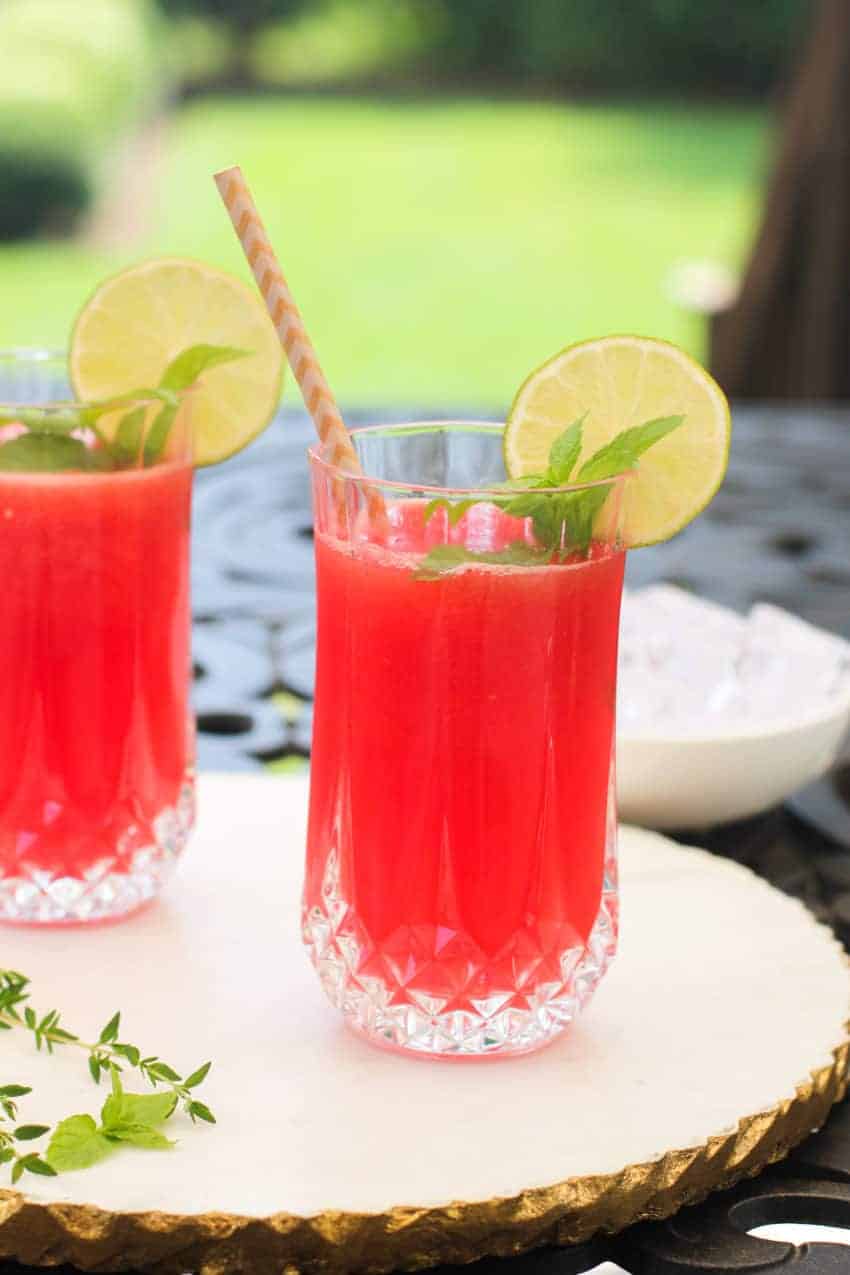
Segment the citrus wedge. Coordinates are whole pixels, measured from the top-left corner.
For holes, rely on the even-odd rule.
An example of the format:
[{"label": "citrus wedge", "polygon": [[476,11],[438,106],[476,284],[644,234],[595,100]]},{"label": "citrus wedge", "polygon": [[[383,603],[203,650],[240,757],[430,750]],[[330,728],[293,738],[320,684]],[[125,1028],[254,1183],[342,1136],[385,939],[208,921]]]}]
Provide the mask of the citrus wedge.
[{"label": "citrus wedge", "polygon": [[215,464],[240,450],[268,425],[280,400],[283,364],[281,347],[270,319],[257,294],[240,280],[198,261],[180,258],[163,258],[147,261],[104,281],[84,307],[73,329],[69,359],[69,374],[76,396],[85,401],[101,399],[142,387],[156,387],[169,362],[180,352],[196,344],[231,346],[251,352],[248,356],[204,371],[192,396],[191,422],[195,465]]},{"label": "citrus wedge", "polygon": [[511,408],[503,440],[507,474],[512,478],[545,471],[552,442],[572,423],[585,414],[580,465],[622,430],[662,417],[684,415],[684,423],[646,452],[625,489],[622,529],[623,542],[630,548],[669,539],[705,508],[720,486],[727,468],[731,430],[729,407],[721,388],[697,362],[671,343],[633,336],[612,336],[575,344],[559,353],[525,379]]}]

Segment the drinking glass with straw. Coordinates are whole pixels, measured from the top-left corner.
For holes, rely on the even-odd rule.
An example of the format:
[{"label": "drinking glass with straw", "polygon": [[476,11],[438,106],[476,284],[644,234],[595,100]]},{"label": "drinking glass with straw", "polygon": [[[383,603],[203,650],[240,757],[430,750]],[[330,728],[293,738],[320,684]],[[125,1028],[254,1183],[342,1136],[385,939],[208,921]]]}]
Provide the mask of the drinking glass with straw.
[{"label": "drinking glass with straw", "polygon": [[[317,429],[320,445],[310,452],[317,571],[318,647],[306,873],[302,917],[303,938],[324,989],[349,1025],[376,1044],[408,1053],[446,1058],[525,1053],[553,1040],[585,1004],[614,954],[617,932],[616,825],[612,793],[617,629],[624,560],[618,527],[624,476],[592,494],[609,512],[589,551],[571,554],[563,541],[548,556],[538,543],[532,517],[514,516],[504,507],[530,490],[505,490],[501,425],[455,421],[373,427],[348,435],[240,170],[231,168],[215,178]],[[558,500],[587,495],[585,489],[557,488]]]}]

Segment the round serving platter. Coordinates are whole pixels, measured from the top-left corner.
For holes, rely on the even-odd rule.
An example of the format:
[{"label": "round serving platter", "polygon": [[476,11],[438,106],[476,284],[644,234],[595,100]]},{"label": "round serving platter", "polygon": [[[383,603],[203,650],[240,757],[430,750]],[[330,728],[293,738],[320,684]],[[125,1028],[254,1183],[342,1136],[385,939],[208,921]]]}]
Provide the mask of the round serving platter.
[{"label": "round serving platter", "polygon": [[[252,1271],[386,1271],[513,1254],[543,1243],[569,1244],[673,1211],[766,1166],[819,1126],[846,1087],[850,974],[839,944],[798,904],[734,863],[628,828],[622,830],[622,951],[582,1019],[540,1054],[504,1061],[417,1061],[374,1049],[346,1030],[324,999],[300,946],[297,928],[307,792],[303,779],[206,775],[200,780],[199,824],[177,877],[159,902],[120,924],[88,930],[6,928],[0,934],[2,964],[28,974],[37,1008],[59,1007],[69,1028],[90,1036],[120,1007],[123,1037],[187,1070],[212,1057],[214,1066],[201,1094],[218,1115],[214,1128],[174,1118],[168,1130],[180,1143],[172,1153],[124,1149],[89,1170],[0,1188],[0,1255],[31,1264],[220,1275]],[[102,1100],[76,1050],[37,1055],[24,1032],[8,1032],[0,1040],[0,1081],[32,1084],[20,1118],[51,1123],[73,1112],[97,1112]]]}]

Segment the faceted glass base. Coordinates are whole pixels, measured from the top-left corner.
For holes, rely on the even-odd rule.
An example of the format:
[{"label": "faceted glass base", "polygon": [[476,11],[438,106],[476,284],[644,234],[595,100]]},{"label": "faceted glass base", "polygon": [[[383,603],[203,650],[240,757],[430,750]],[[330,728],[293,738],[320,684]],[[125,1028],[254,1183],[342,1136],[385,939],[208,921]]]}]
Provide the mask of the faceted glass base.
[{"label": "faceted glass base", "polygon": [[341,891],[337,853],[329,853],[322,883],[321,904],[304,907],[303,938],[328,998],[354,1028],[380,1046],[426,1056],[463,1057],[520,1054],[542,1047],[562,1032],[589,1000],[616,952],[618,926],[616,830],[609,828],[601,906],[586,945],[558,945],[559,925],[526,925],[497,956],[486,956],[468,936],[436,926],[407,926],[376,949]]},{"label": "faceted glass base", "polygon": [[161,811],[146,829],[133,824],[120,838],[113,855],[99,858],[76,875],[60,875],[20,860],[15,875],[0,876],[0,922],[31,924],[67,924],[101,922],[116,919],[134,911],[152,899],[164,885],[187,841],[195,817],[195,787],[193,774],[188,772],[177,802]]}]

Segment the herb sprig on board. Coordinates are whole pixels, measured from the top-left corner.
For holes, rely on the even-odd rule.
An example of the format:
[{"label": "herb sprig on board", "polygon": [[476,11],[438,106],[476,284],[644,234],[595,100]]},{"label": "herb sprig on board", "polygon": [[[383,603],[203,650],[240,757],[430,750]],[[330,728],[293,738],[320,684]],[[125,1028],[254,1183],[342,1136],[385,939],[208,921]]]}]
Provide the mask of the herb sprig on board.
[{"label": "herb sprig on board", "polygon": [[36,1152],[27,1147],[21,1148],[20,1143],[28,1144],[45,1136],[50,1130],[50,1126],[31,1124],[18,1124],[18,1100],[30,1094],[31,1087],[19,1084],[6,1084],[0,1088],[0,1165],[11,1164],[11,1183],[17,1183],[25,1172],[43,1176],[55,1176],[57,1171]]},{"label": "herb sprig on board", "polygon": [[[458,545],[436,545],[422,560],[416,578],[433,580],[468,563],[526,565],[550,561],[556,555],[563,559],[576,552],[586,553],[592,540],[594,524],[613,486],[608,482],[636,467],[643,453],[682,424],[684,415],[657,418],[620,432],[576,469],[582,450],[585,413],[559,435],[550,448],[546,470],[497,485],[480,498],[473,497],[454,502],[440,496],[428,503],[425,510],[426,522],[440,509],[445,509],[450,527],[455,526],[474,503],[490,503],[514,517],[531,519],[536,544],[516,543],[499,552],[475,552]],[[570,484],[600,484],[571,491],[552,490]],[[508,488],[512,494],[503,498],[497,493]]]},{"label": "herb sprig on board", "polygon": [[[180,395],[194,385],[205,372],[216,366],[249,356],[249,350],[198,343],[181,352],[169,363],[156,387],[139,388],[92,404],[80,405],[69,403],[61,408],[19,407],[8,404],[0,413],[0,426],[21,424],[27,431],[0,444],[0,471],[39,472],[77,471],[87,473],[107,472],[142,465],[151,466],[161,459],[180,407]],[[102,430],[102,418],[124,407],[128,408],[111,437]],[[88,446],[83,436],[87,433],[96,437],[97,446]],[[146,430],[146,423],[151,412],[155,413]]]},{"label": "herb sprig on board", "polygon": [[[145,1054],[138,1046],[119,1039],[120,1013],[114,1014],[101,1030],[96,1041],[89,1043],[64,1027],[58,1010],[41,1013],[30,1004],[29,979],[15,970],[0,970],[0,1030],[21,1030],[30,1033],[37,1049],[52,1053],[59,1047],[73,1047],[86,1053],[90,1077],[97,1084],[107,1076],[113,1091],[102,1107],[100,1125],[89,1114],[70,1115],[52,1129],[46,1125],[17,1125],[17,1100],[31,1093],[29,1085],[11,1084],[0,1087],[0,1164],[11,1163],[12,1181],[17,1182],[24,1172],[47,1175],[89,1166],[123,1143],[153,1149],[168,1149],[174,1145],[158,1128],[180,1108],[195,1122],[216,1123],[211,1109],[194,1094],[209,1074],[211,1062],[204,1063],[185,1077],[157,1055]],[[137,1094],[124,1091],[122,1075],[135,1072],[158,1092]],[[21,1149],[17,1143],[37,1140],[51,1134],[46,1153]]]}]

